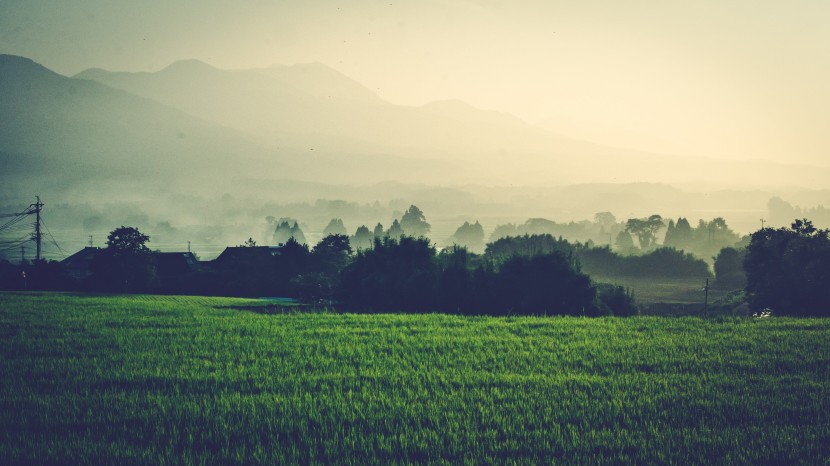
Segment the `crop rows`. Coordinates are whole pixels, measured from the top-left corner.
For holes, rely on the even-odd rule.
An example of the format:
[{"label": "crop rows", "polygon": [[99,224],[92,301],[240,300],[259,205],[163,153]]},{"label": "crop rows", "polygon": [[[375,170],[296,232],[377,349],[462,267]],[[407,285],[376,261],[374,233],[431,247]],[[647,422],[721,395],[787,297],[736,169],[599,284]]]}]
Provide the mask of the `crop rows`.
[{"label": "crop rows", "polygon": [[210,464],[371,463],[662,464],[828,464],[830,449],[830,321],[806,319],[586,318],[503,318],[426,315],[369,315],[318,313],[260,314],[249,309],[263,304],[249,300],[186,297],[33,295],[0,294],[0,455],[5,464],[28,463]]}]

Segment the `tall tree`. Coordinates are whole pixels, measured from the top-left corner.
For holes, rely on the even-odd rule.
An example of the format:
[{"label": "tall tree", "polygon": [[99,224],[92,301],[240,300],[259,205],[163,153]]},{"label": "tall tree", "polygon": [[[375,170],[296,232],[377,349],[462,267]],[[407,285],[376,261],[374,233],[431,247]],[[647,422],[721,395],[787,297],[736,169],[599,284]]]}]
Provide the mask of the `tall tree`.
[{"label": "tall tree", "polygon": [[665,226],[660,215],[655,214],[645,219],[629,219],[626,224],[625,230],[637,237],[641,248],[645,250],[652,246],[655,242],[657,232]]},{"label": "tall tree", "polygon": [[426,221],[424,213],[415,205],[411,205],[401,218],[400,225],[406,235],[417,237],[426,236],[430,232],[431,226]]},{"label": "tall tree", "polygon": [[121,226],[110,232],[107,238],[106,246],[96,258],[93,264],[93,280],[98,287],[110,291],[135,292],[147,291],[155,277],[155,271],[152,254],[146,243],[150,242],[150,237],[140,232],[137,228]]},{"label": "tall tree", "polygon": [[830,316],[830,243],[830,231],[816,229],[809,220],[795,220],[790,229],[779,229],[765,228],[752,234],[744,263],[747,281],[746,290],[749,297],[750,307],[754,310],[769,308],[782,315],[797,315]]}]

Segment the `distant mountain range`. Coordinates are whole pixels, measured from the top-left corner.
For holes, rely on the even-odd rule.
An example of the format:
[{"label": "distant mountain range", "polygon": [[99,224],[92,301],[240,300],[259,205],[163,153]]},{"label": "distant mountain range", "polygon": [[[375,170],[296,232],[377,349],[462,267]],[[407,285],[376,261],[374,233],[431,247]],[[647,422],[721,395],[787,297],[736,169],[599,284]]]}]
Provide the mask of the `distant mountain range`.
[{"label": "distant mountain range", "polygon": [[643,153],[566,138],[505,113],[477,109],[461,101],[442,101],[415,108],[387,103],[363,85],[319,63],[246,70],[222,70],[195,60],[179,61],[157,72],[128,73],[89,69],[73,77],[61,76],[26,58],[0,55],[0,163],[5,181],[15,180],[47,186],[81,184],[89,188],[119,180],[147,186],[168,186],[178,183],[195,189],[233,179],[279,180],[284,179],[341,184],[366,184],[387,181],[441,185],[562,185],[590,182],[692,182],[760,186],[789,184],[807,187],[823,187],[830,178],[830,169],[763,162],[738,162]]}]

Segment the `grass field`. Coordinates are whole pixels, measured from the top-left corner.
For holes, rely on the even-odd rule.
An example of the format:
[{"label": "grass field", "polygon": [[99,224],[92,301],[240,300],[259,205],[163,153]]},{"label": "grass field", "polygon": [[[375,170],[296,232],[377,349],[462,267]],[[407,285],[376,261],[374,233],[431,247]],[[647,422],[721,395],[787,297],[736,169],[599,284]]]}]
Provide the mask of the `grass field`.
[{"label": "grass field", "polygon": [[[611,277],[593,276],[594,280],[601,283],[607,283],[624,286],[633,293],[636,301],[644,314],[663,315],[668,314],[695,315],[701,313],[704,307],[705,294],[704,289],[706,283],[705,278],[672,278],[624,277]],[[715,303],[719,299],[724,298],[731,289],[725,289],[717,286],[713,279],[710,279],[709,304]],[[672,311],[673,306],[676,310]]]},{"label": "grass field", "polygon": [[122,297],[0,293],[0,462],[4,464],[260,464],[323,463],[384,464],[419,462],[455,464],[830,464],[830,320],[787,319],[609,318],[495,318],[436,315],[374,315],[255,312],[263,303],[234,299],[132,296]]}]

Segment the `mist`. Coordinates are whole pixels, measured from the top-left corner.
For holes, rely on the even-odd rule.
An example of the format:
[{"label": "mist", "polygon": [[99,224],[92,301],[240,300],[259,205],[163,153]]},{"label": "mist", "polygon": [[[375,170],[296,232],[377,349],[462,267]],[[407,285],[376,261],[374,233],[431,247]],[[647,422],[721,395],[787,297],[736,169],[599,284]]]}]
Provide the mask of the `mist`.
[{"label": "mist", "polygon": [[[560,225],[592,221],[598,212],[611,212],[619,222],[659,214],[664,218],[725,219],[733,230],[745,235],[765,225],[784,226],[796,218],[811,217],[819,227],[828,226],[828,141],[819,125],[830,100],[826,85],[830,63],[816,47],[830,39],[818,19],[825,6],[815,1],[784,7],[703,2],[692,6],[619,5],[607,1],[567,7],[538,2],[521,3],[436,1],[415,5],[309,2],[191,7],[170,4],[116,5],[88,0],[71,4],[9,2],[0,7],[0,118],[0,213],[20,212],[39,194],[46,204],[45,219],[56,242],[47,258],[60,258],[90,243],[101,246],[108,232],[119,225],[135,225],[150,234],[152,247],[165,251],[192,249],[206,259],[249,238],[266,245],[274,241],[272,219],[293,218],[312,244],[333,218],[341,219],[350,235],[360,226],[388,228],[411,204],[421,208],[432,226],[430,237],[439,247],[451,245],[457,228],[479,222],[488,241],[498,227],[542,218]],[[575,242],[602,239],[576,235]]]}]

